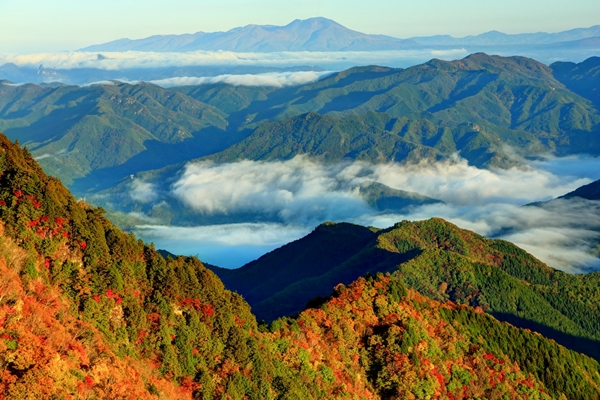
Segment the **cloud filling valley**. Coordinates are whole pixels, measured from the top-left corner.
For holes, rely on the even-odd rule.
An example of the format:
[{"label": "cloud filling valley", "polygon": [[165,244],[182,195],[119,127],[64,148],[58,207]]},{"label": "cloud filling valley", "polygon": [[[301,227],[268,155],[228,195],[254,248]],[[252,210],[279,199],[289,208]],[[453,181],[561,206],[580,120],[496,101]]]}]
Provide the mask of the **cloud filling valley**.
[{"label": "cloud filling valley", "polygon": [[[584,200],[558,200],[535,206],[522,206],[528,203],[549,200],[571,191],[600,177],[600,160],[596,158],[547,159],[534,162],[525,167],[508,169],[477,169],[459,157],[441,162],[424,161],[414,164],[371,164],[358,161],[325,164],[300,156],[287,161],[243,161],[225,164],[201,162],[187,164],[173,184],[161,192],[152,182],[132,181],[130,196],[137,201],[154,204],[176,199],[190,212],[200,215],[218,215],[239,216],[239,223],[193,227],[172,227],[149,224],[138,227],[137,234],[173,252],[198,255],[200,259],[224,267],[238,267],[266,252],[305,235],[324,221],[344,221],[385,228],[403,219],[416,220],[439,217],[486,236],[505,239],[517,244],[554,268],[575,272],[600,268],[597,245],[600,241],[600,202]],[[421,194],[444,202],[413,207],[400,213],[381,212],[372,208],[361,195],[360,187],[371,182],[379,182],[392,188]]]}]

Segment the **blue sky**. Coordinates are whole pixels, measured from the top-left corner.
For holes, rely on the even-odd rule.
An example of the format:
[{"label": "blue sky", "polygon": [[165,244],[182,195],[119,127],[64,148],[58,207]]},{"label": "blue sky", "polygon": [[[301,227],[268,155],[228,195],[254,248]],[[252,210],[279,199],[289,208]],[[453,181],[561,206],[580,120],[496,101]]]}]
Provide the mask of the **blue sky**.
[{"label": "blue sky", "polygon": [[173,0],[169,1],[145,0],[67,0],[0,0],[0,52],[15,52],[20,53],[70,50],[125,37],[140,38],[156,34],[184,33],[220,31],[249,24],[285,25],[293,20],[319,16],[330,18],[350,28],[367,33],[385,34],[397,37],[442,34],[461,36],[495,30],[511,33],[535,32],[540,31],[553,32],[600,24],[600,1],[594,0],[397,0],[263,0],[259,1],[241,0]]}]

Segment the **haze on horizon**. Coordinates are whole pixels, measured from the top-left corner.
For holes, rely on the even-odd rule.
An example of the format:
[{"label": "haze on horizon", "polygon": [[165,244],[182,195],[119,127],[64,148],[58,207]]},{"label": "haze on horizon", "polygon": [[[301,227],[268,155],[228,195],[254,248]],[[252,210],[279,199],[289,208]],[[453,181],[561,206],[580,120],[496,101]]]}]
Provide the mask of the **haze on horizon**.
[{"label": "haze on horizon", "polygon": [[331,19],[351,29],[370,34],[381,34],[401,38],[447,34],[457,37],[478,34],[493,30],[509,33],[556,32],[599,24],[600,4],[597,0],[575,0],[568,2],[557,0],[530,0],[526,2],[511,0],[478,1],[474,0],[456,0],[451,2],[439,0],[426,0],[419,2],[396,2],[389,0],[375,0],[368,3],[356,0],[345,1],[343,5],[333,0],[291,0],[284,3],[273,0],[229,0],[225,1],[209,0],[198,1],[176,0],[168,3],[138,0],[93,2],[88,0],[73,2],[62,0],[47,2],[39,0],[0,0],[0,19],[4,33],[0,38],[0,52],[25,53],[37,52],[70,51],[91,45],[123,38],[137,39],[153,35],[224,31],[249,24],[270,25],[286,25],[294,20],[320,16]]}]

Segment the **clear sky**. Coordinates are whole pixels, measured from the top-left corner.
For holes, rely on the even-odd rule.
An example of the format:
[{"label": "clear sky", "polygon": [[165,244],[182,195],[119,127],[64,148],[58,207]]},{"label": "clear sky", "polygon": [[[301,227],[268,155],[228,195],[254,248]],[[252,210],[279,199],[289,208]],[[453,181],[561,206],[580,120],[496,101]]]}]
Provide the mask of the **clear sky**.
[{"label": "clear sky", "polygon": [[293,20],[320,16],[332,19],[349,28],[367,33],[404,37],[440,34],[463,36],[497,30],[507,33],[554,32],[600,24],[600,0],[338,0],[169,0],[0,0],[0,52],[26,53],[31,52],[72,50],[125,37],[133,39],[158,34],[173,34],[221,31],[249,24],[285,25]]}]

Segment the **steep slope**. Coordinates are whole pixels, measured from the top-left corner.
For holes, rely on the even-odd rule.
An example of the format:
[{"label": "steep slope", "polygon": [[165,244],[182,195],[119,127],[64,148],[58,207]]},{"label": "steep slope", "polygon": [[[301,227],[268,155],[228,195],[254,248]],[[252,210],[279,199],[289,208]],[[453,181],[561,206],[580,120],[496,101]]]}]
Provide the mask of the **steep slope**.
[{"label": "steep slope", "polygon": [[285,361],[310,388],[312,381],[334,393],[340,393],[353,398],[376,398],[393,399],[412,398],[471,399],[475,398],[554,399],[599,398],[598,376],[598,363],[582,355],[571,352],[537,334],[499,322],[492,317],[467,307],[433,301],[405,288],[395,275],[360,278],[349,286],[338,285],[330,299],[319,307],[302,312],[297,319],[284,319],[274,322],[271,327],[273,340],[286,356]]},{"label": "steep slope", "polygon": [[270,356],[262,337],[256,336],[257,324],[248,306],[239,295],[224,290],[222,283],[196,259],[180,257],[166,260],[153,248],[122,232],[102,216],[103,210],[91,208],[76,201],[56,179],[47,177],[27,152],[0,136],[0,219],[4,234],[1,238],[0,265],[2,280],[0,303],[0,367],[2,375],[1,395],[11,398],[85,397],[90,398],[189,398],[240,397],[275,398],[274,380],[287,378],[288,371]]},{"label": "steep slope", "polygon": [[[427,221],[413,222],[404,221],[387,230],[372,232],[368,229],[344,224],[321,226],[309,236],[282,247],[239,269],[226,271],[215,269],[229,288],[237,291],[247,299],[257,317],[269,320],[300,311],[308,301],[317,296],[327,296],[331,286],[339,282],[347,284],[368,273],[397,271],[396,276],[410,287],[433,299],[477,306],[501,319],[548,335],[568,347],[573,348],[600,359],[597,347],[599,341],[600,314],[594,304],[600,299],[600,273],[572,275],[551,269],[511,243],[499,240],[490,240],[439,219],[432,219]],[[363,246],[359,248],[356,242],[346,241],[346,235],[353,231],[364,232]],[[249,275],[267,277],[259,282],[247,281]],[[328,257],[330,251],[336,258]],[[321,261],[313,264],[313,258]]]},{"label": "steep slope", "polygon": [[[209,153],[216,148],[225,148],[224,144],[219,145],[219,135],[227,124],[224,114],[215,108],[183,95],[167,91],[157,86],[146,84],[108,84],[85,87],[68,86],[44,87],[33,85],[10,86],[0,84],[0,130],[4,130],[8,136],[27,145],[43,166],[69,183],[75,178],[87,175],[90,171],[104,169],[121,165],[127,162],[137,164],[137,169],[146,169],[160,167],[174,162]],[[190,153],[190,142],[205,142],[204,150],[196,144],[196,149]],[[161,151],[153,153],[153,143],[161,144]],[[136,160],[136,156],[145,151],[143,159]]]},{"label": "steep slope", "polygon": [[318,17],[304,20],[295,20],[285,26],[257,25],[249,25],[232,29],[226,32],[216,32],[212,33],[200,32],[194,34],[174,35],[159,35],[137,40],[122,39],[81,49],[83,51],[95,52],[100,51],[193,51],[201,50],[210,51],[222,50],[227,51],[250,52],[307,51],[359,51],[392,50],[404,49],[416,45],[411,41],[366,34],[351,30],[329,19]]},{"label": "steep slope", "polygon": [[567,199],[577,197],[589,200],[600,200],[600,180],[591,183],[583,186],[573,191],[560,197]]},{"label": "steep slope", "polygon": [[[200,398],[260,399],[385,398],[425,398],[432,396],[450,399],[478,397],[532,399],[599,399],[600,367],[596,361],[566,349],[549,340],[525,330],[519,330],[465,306],[437,303],[406,289],[396,275],[361,278],[349,286],[337,285],[333,297],[316,309],[307,310],[296,319],[277,320],[272,326],[258,325],[242,297],[224,289],[222,283],[195,258],[162,256],[153,248],[118,230],[101,215],[103,211],[75,201],[58,180],[46,176],[28,153],[0,135],[0,395],[4,398],[124,398],[173,399]],[[348,226],[348,242],[362,243],[372,232],[363,228]]]}]

